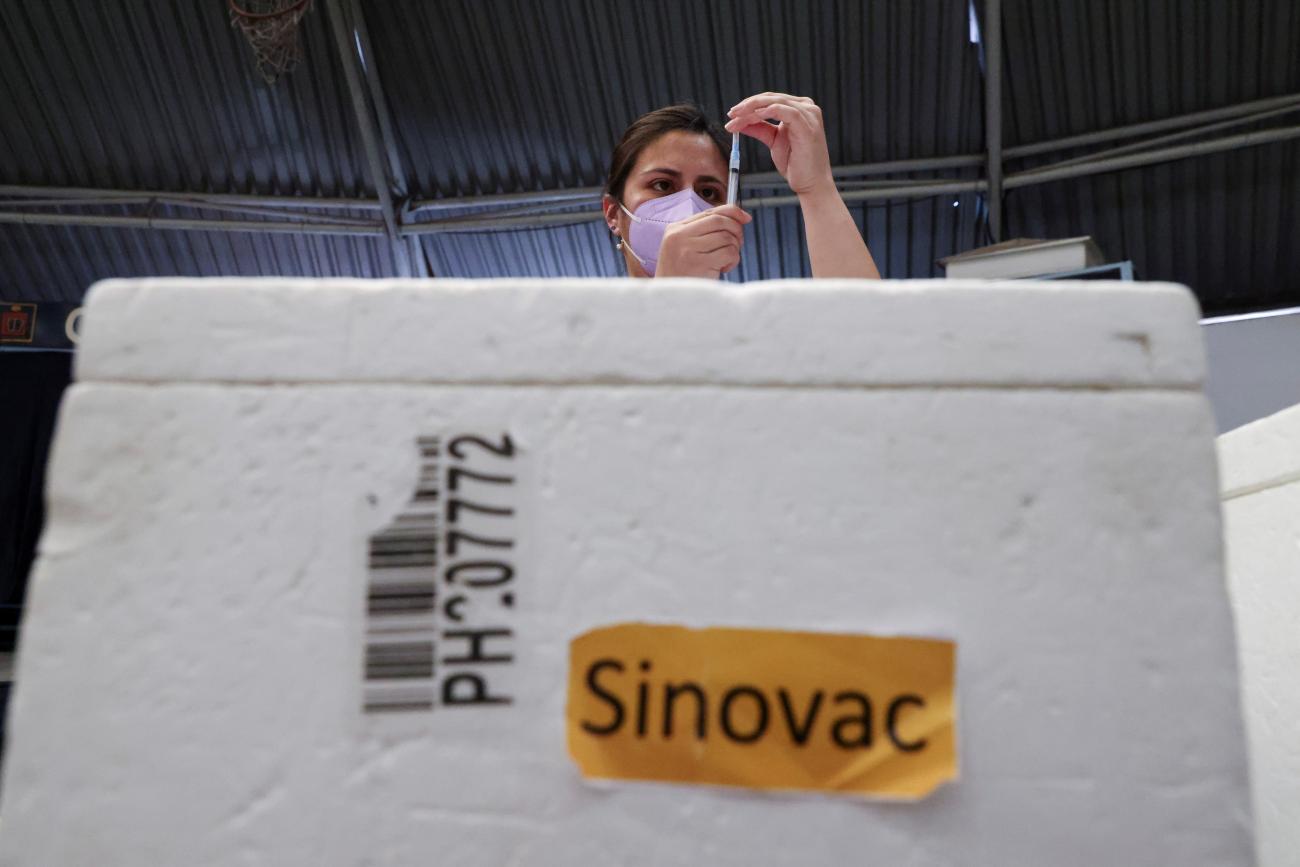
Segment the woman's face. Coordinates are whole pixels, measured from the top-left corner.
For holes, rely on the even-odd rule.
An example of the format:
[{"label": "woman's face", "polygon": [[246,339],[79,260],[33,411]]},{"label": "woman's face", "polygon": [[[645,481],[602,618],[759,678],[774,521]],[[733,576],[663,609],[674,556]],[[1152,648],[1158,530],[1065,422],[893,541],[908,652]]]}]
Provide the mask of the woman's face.
[{"label": "woman's face", "polygon": [[[650,199],[666,196],[689,188],[710,204],[720,205],[725,203],[727,166],[714,140],[706,134],[679,130],[664,134],[644,148],[626,179],[622,196],[622,205],[629,211],[635,213],[639,205]],[[602,203],[607,225],[621,238],[627,239],[630,221],[612,196],[606,195]],[[629,272],[632,276],[646,276],[636,261],[625,251]]]}]

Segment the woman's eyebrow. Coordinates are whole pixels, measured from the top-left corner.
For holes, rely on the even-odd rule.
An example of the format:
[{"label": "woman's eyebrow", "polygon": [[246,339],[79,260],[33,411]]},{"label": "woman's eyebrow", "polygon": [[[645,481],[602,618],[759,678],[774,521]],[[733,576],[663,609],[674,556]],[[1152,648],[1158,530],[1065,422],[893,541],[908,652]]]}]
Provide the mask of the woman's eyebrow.
[{"label": "woman's eyebrow", "polygon": [[[665,174],[675,178],[682,178],[682,172],[678,170],[665,167],[653,167],[643,170],[642,174],[650,175],[655,174]],[[710,175],[701,175],[697,177],[697,181],[719,184],[720,186],[723,182],[719,179]]]}]

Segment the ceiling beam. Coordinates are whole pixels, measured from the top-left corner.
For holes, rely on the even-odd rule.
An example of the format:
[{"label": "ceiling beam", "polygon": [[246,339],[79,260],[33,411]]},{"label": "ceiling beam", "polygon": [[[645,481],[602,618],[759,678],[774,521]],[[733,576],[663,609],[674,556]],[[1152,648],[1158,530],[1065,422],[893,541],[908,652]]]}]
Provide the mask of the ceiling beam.
[{"label": "ceiling beam", "polygon": [[1072,161],[1061,166],[1049,165],[1010,175],[1005,182],[1005,189],[1012,189],[1055,181],[1129,169],[1279,142],[1300,139],[1300,126],[1290,126],[1249,132],[1206,141],[1077,163]]},{"label": "ceiling beam", "polygon": [[[304,221],[280,220],[231,220],[223,219],[91,214],[40,211],[29,201],[0,202],[0,223],[76,226],[315,234],[388,237],[385,224],[322,214],[313,222],[308,214],[283,213],[287,217],[304,217]],[[1082,160],[1071,159],[1006,175],[1002,188],[1011,189],[1264,145],[1300,139],[1300,125],[1266,129],[1168,147],[1116,154],[1117,148]],[[441,233],[569,225],[600,219],[597,209],[586,212],[520,214],[518,209],[529,202],[547,203],[529,194],[491,197],[489,203],[510,206],[515,213],[486,212],[457,218],[419,222],[403,221],[397,231],[409,251],[416,236]],[[925,178],[899,181],[886,186],[844,190],[841,195],[849,202],[886,201],[955,193],[988,191],[986,178],[954,179]],[[127,205],[128,195],[136,201],[153,200],[149,193],[122,193],[121,197],[104,197],[105,190],[77,190],[88,199],[67,198],[57,202],[43,201],[39,206],[76,207],[81,201]],[[781,195],[746,199],[747,207],[782,207],[797,204],[797,196]],[[66,188],[16,187],[0,187],[0,195],[22,193],[33,197],[60,198],[51,191]],[[551,210],[585,205],[571,190],[556,191]],[[204,204],[157,199],[168,206],[202,209]],[[463,208],[481,207],[479,199],[462,199],[458,205]],[[1187,134],[1200,134],[1224,125],[1214,124]],[[264,201],[254,196],[240,201]],[[285,202],[301,201],[286,196]]]},{"label": "ceiling beam", "polygon": [[328,15],[351,101],[353,113],[360,135],[372,183],[380,203],[383,221],[397,271],[402,276],[411,276],[414,270],[410,248],[402,242],[399,231],[399,218],[392,191],[391,182],[381,154],[381,141],[374,116],[371,112],[358,68],[358,38],[355,27],[349,18],[343,0],[326,0]]},{"label": "ceiling beam", "polygon": [[1238,103],[1214,109],[1196,112],[1055,139],[1025,144],[1007,148],[1003,155],[1009,159],[1022,158],[1172,130],[1199,126],[1223,120],[1300,105],[1300,92],[1283,96]]},{"label": "ceiling beam", "polygon": [[352,226],[335,223],[321,223],[263,220],[231,220],[221,219],[61,213],[0,211],[0,224],[12,224],[117,228],[182,230],[284,234],[335,235],[386,237],[385,227],[377,223],[372,226]]},{"label": "ceiling beam", "polygon": [[985,128],[987,193],[986,200],[989,233],[995,243],[1003,240],[1003,206],[1002,93],[1003,53],[1001,0],[984,0],[985,17],[980,32],[984,51],[985,111]]},{"label": "ceiling beam", "polygon": [[[395,219],[399,228],[409,214],[410,200],[408,178],[400,153],[388,100],[378,73],[378,60],[372,46],[361,0],[349,0],[356,45],[367,84],[370,92],[371,102],[378,125],[378,133],[387,157],[390,181],[394,193],[400,201]],[[431,272],[419,238],[408,238],[403,241],[407,246],[406,256],[411,276],[421,278],[434,276]]]},{"label": "ceiling beam", "polygon": [[382,206],[378,199],[290,195],[186,192],[55,186],[0,184],[0,197],[31,197],[68,199],[67,206],[79,204],[71,200],[115,197],[137,199],[142,198],[162,200],[172,200],[197,207],[223,205],[250,205],[270,207],[317,209],[380,210]]},{"label": "ceiling beam", "polygon": [[[243,211],[243,207],[321,211],[382,211],[382,202],[373,198],[324,197],[296,195],[247,194],[0,184],[0,207],[32,207],[30,199],[65,200],[41,204],[66,208],[156,201],[161,204],[200,209]],[[1183,130],[1178,138],[1197,136],[1230,125],[1218,122],[1246,123],[1300,109],[1300,93],[1241,103],[1200,112],[1003,149],[1004,160],[1014,160],[1170,130]],[[404,202],[398,211],[400,224],[414,214],[481,208],[513,209],[528,205],[569,203],[573,205],[600,198],[602,187],[585,187]],[[976,167],[986,164],[987,154],[961,155],[836,166],[831,170],[838,181],[849,182],[869,176]],[[1017,175],[1022,186],[1030,173],[1072,164],[1084,164],[1122,151],[1118,148],[1028,170]],[[746,174],[746,187],[771,183],[774,189],[783,185],[777,172]],[[1171,136],[1123,146],[1124,153],[1168,142]],[[356,214],[322,214],[320,220],[357,222]],[[895,181],[900,184],[915,183],[923,179],[912,178]]]}]

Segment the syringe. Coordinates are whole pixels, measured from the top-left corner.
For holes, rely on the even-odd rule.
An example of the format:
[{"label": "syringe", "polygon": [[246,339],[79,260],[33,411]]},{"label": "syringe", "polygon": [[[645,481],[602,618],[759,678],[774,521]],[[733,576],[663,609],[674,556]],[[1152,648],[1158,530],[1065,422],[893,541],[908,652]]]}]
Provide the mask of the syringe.
[{"label": "syringe", "polygon": [[726,203],[732,205],[736,204],[738,199],[739,185],[740,139],[739,133],[733,133],[732,144],[728,173],[728,183]]}]

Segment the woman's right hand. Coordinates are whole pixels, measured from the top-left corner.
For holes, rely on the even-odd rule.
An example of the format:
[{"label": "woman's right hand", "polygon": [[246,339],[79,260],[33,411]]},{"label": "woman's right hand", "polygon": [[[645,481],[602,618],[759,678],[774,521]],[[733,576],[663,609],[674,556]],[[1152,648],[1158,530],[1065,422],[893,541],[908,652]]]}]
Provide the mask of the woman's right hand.
[{"label": "woman's right hand", "polygon": [[655,277],[704,277],[715,279],[738,266],[743,236],[743,226],[752,221],[752,216],[736,205],[721,205],[669,225],[665,230],[656,267]]}]

